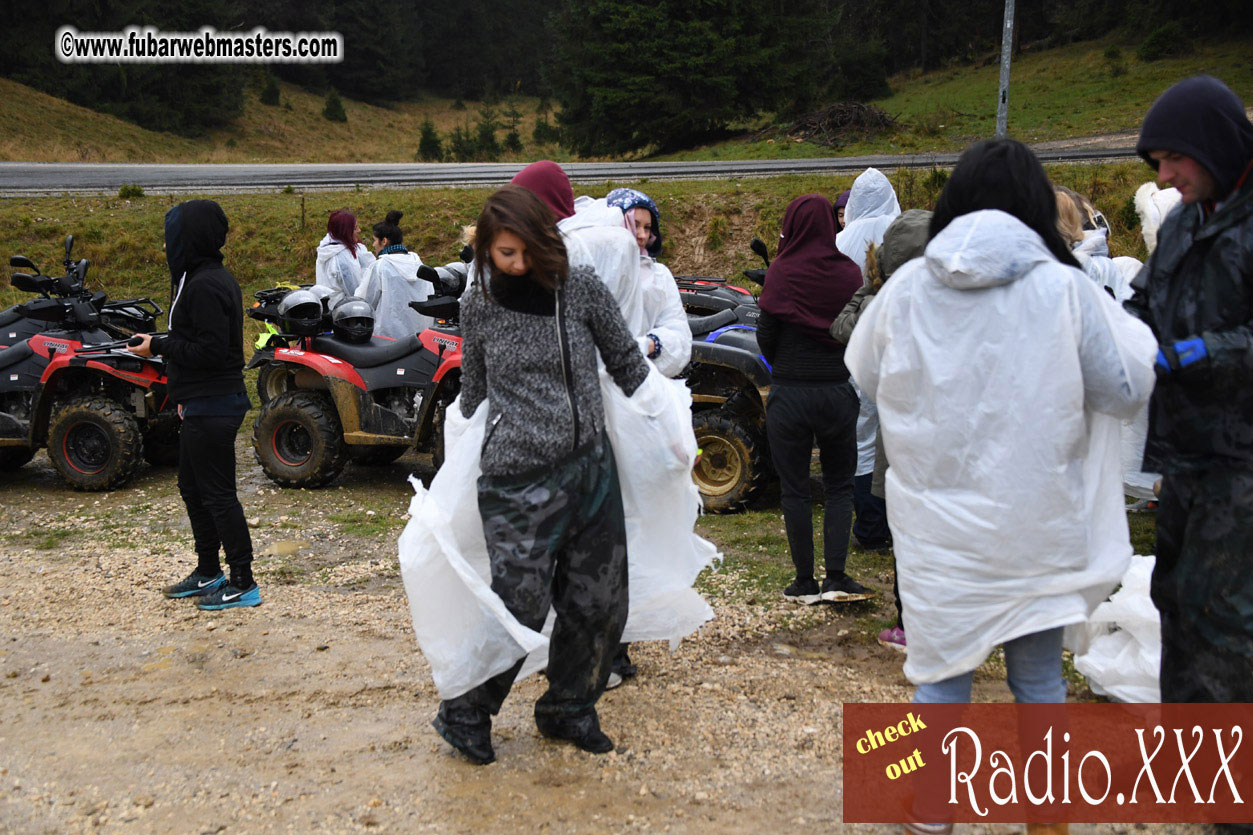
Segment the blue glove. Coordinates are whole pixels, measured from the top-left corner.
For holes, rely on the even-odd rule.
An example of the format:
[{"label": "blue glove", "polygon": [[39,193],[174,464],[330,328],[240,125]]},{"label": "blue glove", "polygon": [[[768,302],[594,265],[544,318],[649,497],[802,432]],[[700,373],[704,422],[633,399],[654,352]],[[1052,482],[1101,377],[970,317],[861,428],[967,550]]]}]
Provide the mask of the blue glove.
[{"label": "blue glove", "polygon": [[[1173,347],[1178,359],[1179,368],[1185,368],[1200,360],[1205,359],[1208,355],[1203,339],[1198,337],[1176,342]],[[1160,361],[1160,350],[1159,352],[1159,363]]]}]

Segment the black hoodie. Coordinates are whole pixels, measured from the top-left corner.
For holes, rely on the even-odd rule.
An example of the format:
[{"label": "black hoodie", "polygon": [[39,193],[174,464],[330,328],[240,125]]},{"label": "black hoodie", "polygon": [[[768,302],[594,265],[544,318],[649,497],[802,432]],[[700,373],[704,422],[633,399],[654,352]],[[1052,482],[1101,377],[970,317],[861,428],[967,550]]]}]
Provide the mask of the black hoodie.
[{"label": "black hoodie", "polygon": [[192,399],[245,393],[242,372],[244,364],[242,326],[243,309],[240,287],[231,273],[223,266],[221,250],[229,227],[225,213],[215,201],[197,200],[183,203],[171,209],[165,216],[166,253],[175,294],[169,317],[169,335],[152,339],[153,351],[166,357],[170,397],[180,404]]},{"label": "black hoodie", "polygon": [[1159,165],[1148,155],[1152,151],[1168,151],[1181,154],[1195,160],[1212,175],[1219,190],[1218,201],[1227,200],[1253,157],[1253,127],[1238,96],[1219,80],[1207,74],[1186,79],[1173,85],[1156,100],[1143,121],[1136,150],[1155,170]]}]

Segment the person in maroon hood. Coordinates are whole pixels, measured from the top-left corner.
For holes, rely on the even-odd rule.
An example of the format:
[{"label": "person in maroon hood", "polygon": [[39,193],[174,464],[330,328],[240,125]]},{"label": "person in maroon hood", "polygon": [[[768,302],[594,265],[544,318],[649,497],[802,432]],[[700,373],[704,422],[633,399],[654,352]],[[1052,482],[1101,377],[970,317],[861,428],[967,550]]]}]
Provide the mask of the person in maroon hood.
[{"label": "person in maroon hood", "polygon": [[[772,381],[766,409],[767,436],[774,464],[780,478],[785,527],[797,579],[783,592],[786,599],[812,604],[824,600],[833,602],[869,599],[874,594],[845,573],[852,514],[853,478],[857,460],[856,427],[859,403],[843,359],[844,345],[829,335],[830,324],[862,285],[861,269],[835,247],[835,216],[830,202],[820,194],[798,196],[786,209],[778,253],[769,268],[761,301],[757,337],[762,354],[771,367]],[[825,500],[824,543],[825,578],[820,589],[814,577],[814,551],[809,476],[810,461],[815,440],[819,448]]]}]

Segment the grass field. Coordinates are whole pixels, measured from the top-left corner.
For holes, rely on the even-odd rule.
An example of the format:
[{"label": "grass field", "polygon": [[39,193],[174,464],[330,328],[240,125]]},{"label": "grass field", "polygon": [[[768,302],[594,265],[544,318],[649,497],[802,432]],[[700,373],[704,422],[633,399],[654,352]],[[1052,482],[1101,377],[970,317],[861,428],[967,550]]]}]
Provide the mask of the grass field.
[{"label": "grass field", "polygon": [[[234,124],[195,140],[157,132],[53,98],[7,79],[0,80],[0,160],[126,162],[403,162],[415,160],[420,122],[430,117],[444,137],[457,125],[469,128],[478,118],[479,103],[469,102],[459,111],[451,100],[427,97],[385,108],[344,99],[348,123],[332,123],[321,117],[324,96],[281,82],[281,106],[262,106],[257,88],[246,88],[244,112]],[[1146,63],[1135,59],[1136,43],[1113,37],[1015,57],[1010,94],[1010,131],[1016,138],[1035,142],[1135,130],[1147,107],[1172,81],[1201,72],[1217,74],[1247,102],[1253,99],[1253,41],[1247,38],[1198,45],[1193,53]],[[893,96],[873,102],[900,120],[900,130],[866,141],[851,141],[837,149],[785,137],[739,138],[670,155],[666,159],[689,160],[811,157],[862,153],[952,151],[993,132],[999,66],[994,61],[986,66],[955,66],[926,73],[913,72],[890,78]],[[520,97],[513,103],[522,115],[518,130],[526,146],[520,154],[503,156],[504,160],[567,159],[571,156],[554,145],[535,146],[529,141],[536,118],[536,99]],[[765,113],[756,123],[741,125],[747,134],[774,123],[771,115]]]},{"label": "grass field", "polygon": [[[343,99],[349,121],[337,124],[321,117],[325,97],[280,81],[281,105],[263,106],[256,88],[244,89],[244,112],[233,124],[196,140],[149,130],[42,93],[0,77],[0,152],[0,160],[95,162],[324,162],[414,162],[421,123],[429,117],[445,140],[455,125],[470,129],[478,120],[480,103],[470,102],[460,109],[449,99],[425,98],[385,108]],[[525,146],[522,155],[504,154],[503,159],[568,158],[557,146],[534,146],[530,141],[536,119],[536,99],[520,97],[513,102],[521,116],[518,129]],[[508,106],[505,102],[495,105],[498,122],[507,123],[501,112]],[[501,129],[496,136],[503,143],[507,129]]]},{"label": "grass field", "polygon": [[[1137,130],[1145,112],[1160,93],[1176,80],[1200,73],[1211,73],[1223,79],[1248,105],[1253,103],[1253,42],[1246,38],[1199,45],[1192,54],[1143,63],[1135,58],[1137,44],[1112,37],[1014,57],[1009,102],[1009,134],[1030,143]],[[784,137],[732,140],[675,154],[666,158],[698,160],[810,157],[814,156],[955,151],[994,133],[999,62],[980,67],[956,66],[926,73],[912,72],[889,79],[894,95],[873,103],[901,121],[898,132],[868,140],[851,141],[837,150],[812,143],[798,143]],[[1107,50],[1118,50],[1121,58],[1106,58]]]},{"label": "grass field", "polygon": [[[417,189],[388,191],[318,192],[307,194],[237,194],[217,196],[232,223],[225,257],[247,294],[283,283],[312,283],[314,276],[314,253],[330,210],[346,206],[356,212],[365,230],[392,208],[404,210],[405,243],[427,262],[439,264],[455,259],[462,225],[474,222],[488,189]],[[56,198],[9,198],[0,200],[0,255],[27,254],[48,274],[58,274],[65,234],[76,235],[75,257],[91,259],[88,284],[116,298],[143,295],[167,299],[169,279],[162,249],[163,214],[182,198],[167,196],[126,199],[81,196]],[[774,249],[785,208],[794,196],[815,191],[832,196],[851,185],[853,176],[830,177],[814,175],[743,180],[612,183],[587,188],[586,192],[598,196],[619,185],[640,186],[659,202],[665,243],[663,259],[675,273],[737,277],[742,269],[761,265],[747,247],[752,236],[762,237]],[[1091,196],[1112,222],[1114,253],[1144,257],[1143,245],[1127,208],[1136,187],[1152,173],[1143,164],[1055,166],[1049,172],[1056,181]],[[900,170],[891,175],[903,208],[931,207],[946,179],[945,171]],[[0,303],[7,306],[24,297],[7,286],[0,293]]]}]

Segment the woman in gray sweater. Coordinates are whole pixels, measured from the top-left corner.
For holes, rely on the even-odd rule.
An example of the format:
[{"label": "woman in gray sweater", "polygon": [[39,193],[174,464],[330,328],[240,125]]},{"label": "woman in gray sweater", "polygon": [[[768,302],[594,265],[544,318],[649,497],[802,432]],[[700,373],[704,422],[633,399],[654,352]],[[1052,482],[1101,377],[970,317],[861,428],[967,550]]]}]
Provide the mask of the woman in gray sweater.
[{"label": "woman in gray sweater", "polygon": [[[606,754],[614,744],[599,728],[595,705],[603,692],[628,613],[625,519],[614,458],[606,435],[596,358],[598,352],[614,381],[629,397],[647,376],[648,367],[607,288],[589,267],[571,268],[552,212],[530,190],[507,185],[489,198],[476,225],[476,259],[480,274],[462,302],[462,414],[470,418],[485,398],[490,403],[482,449],[478,499],[492,571],[492,589],[521,624],[539,631],[551,606],[556,612],[547,671],[549,686],[534,708],[537,726],[544,736],[568,740],[587,751]],[[484,764],[494,761],[489,728],[521,666],[521,662],[459,697],[443,701],[433,724],[442,737],[473,762]]]}]

